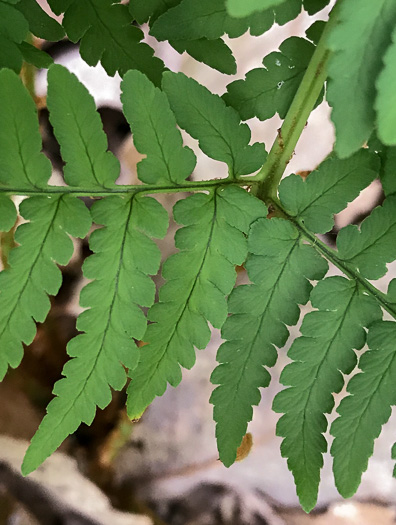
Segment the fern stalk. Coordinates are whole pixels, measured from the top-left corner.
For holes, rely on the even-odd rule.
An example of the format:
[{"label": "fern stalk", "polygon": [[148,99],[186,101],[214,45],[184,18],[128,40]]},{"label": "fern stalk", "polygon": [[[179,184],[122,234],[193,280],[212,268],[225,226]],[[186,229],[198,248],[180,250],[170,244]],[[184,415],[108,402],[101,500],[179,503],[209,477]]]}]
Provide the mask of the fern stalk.
[{"label": "fern stalk", "polygon": [[386,295],[375,287],[366,279],[359,274],[354,268],[349,266],[346,262],[341,260],[337,255],[337,252],[328,246],[308,230],[302,222],[288,215],[280,203],[279,199],[272,199],[269,204],[270,204],[285,218],[293,223],[303,237],[322,255],[339,269],[350,279],[358,282],[368,294],[370,294],[380,305],[384,309],[396,320],[396,310],[393,304],[388,300]]},{"label": "fern stalk", "polygon": [[178,186],[166,185],[151,185],[147,184],[131,185],[117,185],[108,189],[75,188],[68,186],[55,186],[49,187],[44,190],[37,189],[32,189],[0,187],[0,194],[10,195],[41,196],[71,194],[77,197],[105,197],[115,195],[128,195],[136,193],[149,194],[175,193],[184,192],[208,191],[219,186],[237,185],[249,187],[256,186],[260,183],[258,180],[250,178],[243,178],[238,181],[233,180],[227,177],[226,179],[219,179],[200,181],[187,182]]},{"label": "fern stalk", "polygon": [[331,12],[329,19],[301,83],[269,154],[268,158],[256,178],[262,182],[257,191],[257,197],[262,199],[273,198],[277,196],[277,188],[299,140],[309,117],[319,96],[327,77],[327,66],[331,54],[327,46],[328,36],[338,22],[337,12],[340,1]]}]

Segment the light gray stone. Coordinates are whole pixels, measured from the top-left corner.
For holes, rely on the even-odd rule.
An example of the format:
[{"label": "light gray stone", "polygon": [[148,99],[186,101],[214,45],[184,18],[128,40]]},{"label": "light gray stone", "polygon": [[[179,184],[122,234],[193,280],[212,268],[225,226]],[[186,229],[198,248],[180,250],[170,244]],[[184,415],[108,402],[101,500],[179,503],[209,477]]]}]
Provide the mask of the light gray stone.
[{"label": "light gray stone", "polygon": [[61,453],[55,453],[34,472],[24,479],[21,473],[21,464],[28,443],[0,435],[0,483],[15,499],[21,503],[39,520],[42,525],[52,525],[56,522],[66,525],[152,525],[151,519],[147,517],[121,512],[112,507],[109,500],[101,490],[79,472],[76,461]]}]

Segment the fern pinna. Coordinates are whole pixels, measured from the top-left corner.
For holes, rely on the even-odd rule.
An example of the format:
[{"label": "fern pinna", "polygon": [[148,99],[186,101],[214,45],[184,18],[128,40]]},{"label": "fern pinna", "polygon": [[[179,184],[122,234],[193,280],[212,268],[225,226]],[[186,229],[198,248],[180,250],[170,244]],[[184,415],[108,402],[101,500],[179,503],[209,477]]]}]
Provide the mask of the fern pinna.
[{"label": "fern pinna", "polygon": [[[151,0],[132,0],[126,5],[108,0],[48,0],[55,14],[65,14],[61,25],[43,11],[34,0],[0,0],[0,98],[0,230],[9,232],[20,216],[7,266],[0,274],[0,377],[21,362],[24,347],[34,340],[37,322],[44,322],[50,307],[49,295],[57,294],[62,280],[57,264],[66,265],[74,252],[72,238],[89,236],[91,252],[82,269],[89,283],[81,291],[80,304],[85,309],[76,322],[80,333],[68,343],[69,360],[53,390],[55,396],[27,452],[22,468],[25,475],[37,468],[82,423],[91,424],[97,408],[109,405],[112,390],[127,388],[127,410],[132,419],[140,418],[154,398],[181,381],[182,369],[194,366],[196,349],[205,349],[211,336],[210,325],[221,330],[223,340],[211,378],[214,389],[211,397],[220,459],[227,467],[233,464],[261,396],[260,389],[268,386],[278,353],[289,337],[288,327],[298,323],[301,305],[312,304],[288,353],[290,360],[279,378],[284,388],[274,397],[273,410],[280,414],[276,433],[283,438],[281,452],[294,476],[301,504],[307,512],[315,506],[329,429],[334,439],[331,447],[336,487],[345,498],[356,492],[377,438],[395,403],[395,321],[383,320],[383,313],[396,318],[396,279],[384,294],[371,283],[383,277],[396,257],[396,184],[394,176],[396,157],[396,115],[392,85],[396,76],[395,43],[396,5],[394,0],[338,0],[328,22],[316,23],[307,30],[307,38],[290,37],[243,79],[231,82],[221,98],[185,74],[168,72],[131,21],[148,24],[151,35],[227,74],[235,72],[235,60],[222,35],[234,38],[249,30],[255,36],[295,18],[303,8],[310,15],[328,6],[329,0]],[[54,42],[65,36],[80,44],[80,54],[91,66],[100,61],[110,76],[117,71],[123,76],[121,101],[137,149],[144,157],[137,165],[139,185],[118,186],[119,162],[107,149],[107,141],[92,97],[75,76],[25,40],[28,32]],[[335,151],[305,179],[293,174],[280,181],[308,117],[324,96],[332,106],[336,135]],[[34,101],[17,76],[23,61],[49,68],[47,106],[64,162],[64,186],[50,186],[51,164],[43,153]],[[318,236],[333,230],[334,217],[379,177],[386,199],[360,225],[343,227],[337,237],[337,249],[330,248]],[[156,198],[160,193],[180,193],[172,214],[179,227],[174,238],[177,251],[164,262],[161,272],[165,282],[157,294],[152,277],[159,272],[161,256],[155,240],[166,236],[169,215]],[[189,180],[198,162],[193,151],[184,145],[179,127],[196,140],[203,153],[228,167],[228,178],[202,181]],[[261,143],[252,144],[249,126],[240,120],[271,118],[276,112],[284,121],[269,155]],[[338,414],[328,430],[328,418],[344,385],[348,391],[336,408]],[[250,283],[236,286],[236,266],[244,266]],[[329,262],[344,274],[328,277]],[[17,210],[12,196],[23,196]],[[88,208],[81,197],[95,198]]]}]

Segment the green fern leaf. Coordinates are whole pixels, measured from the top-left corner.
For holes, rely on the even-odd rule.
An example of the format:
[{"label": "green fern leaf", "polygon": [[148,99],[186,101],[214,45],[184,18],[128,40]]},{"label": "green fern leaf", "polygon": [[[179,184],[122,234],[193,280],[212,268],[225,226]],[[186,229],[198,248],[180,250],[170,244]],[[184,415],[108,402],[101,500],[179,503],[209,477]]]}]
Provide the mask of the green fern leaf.
[{"label": "green fern leaf", "polygon": [[22,56],[24,61],[28,63],[33,65],[38,68],[48,68],[53,62],[52,57],[45,52],[26,42],[22,42],[21,44],[17,44],[19,50]]},{"label": "green fern leaf", "polygon": [[[22,342],[29,345],[34,338],[36,330],[34,321],[44,321],[50,306],[47,294],[57,294],[61,281],[61,275],[54,262],[67,264],[73,252],[73,244],[67,234],[84,237],[91,224],[89,214],[83,203],[68,196],[49,196],[47,197],[33,197],[23,201],[20,207],[20,213],[29,222],[18,227],[14,239],[19,246],[11,251],[9,258],[9,268],[0,273],[0,348],[0,378],[4,377],[9,365],[15,368],[20,362],[23,353]],[[9,173],[12,173],[12,183],[23,191],[37,188],[44,189],[51,174],[51,166],[48,160],[41,152],[42,147],[35,105],[32,99],[16,74],[8,70],[1,70],[0,75],[0,99],[2,103],[0,114],[0,149],[2,153],[0,163],[0,181],[6,185],[10,183]],[[3,196],[2,204],[6,206],[2,212],[2,226],[9,228],[15,221],[15,211],[10,200],[6,205]]]},{"label": "green fern leaf", "polygon": [[231,83],[227,86],[227,93],[222,96],[227,105],[234,107],[239,113],[242,119],[246,120],[256,116],[261,120],[266,120],[272,117],[277,113],[284,119],[310,61],[315,48],[313,44],[302,38],[292,37],[282,43],[278,52],[271,53],[263,59],[264,68],[253,69],[247,73],[245,80],[238,80]]},{"label": "green fern leaf", "polygon": [[46,187],[48,181],[51,175],[51,165],[47,157],[41,152],[42,144],[37,117],[37,111],[33,100],[16,74],[8,69],[0,70],[0,102],[1,106],[0,115],[0,183],[5,186],[16,188],[21,190]]},{"label": "green fern leaf", "polygon": [[[253,36],[261,35],[270,29],[275,22],[282,25],[297,17],[301,11],[303,4],[306,10],[311,14],[315,13],[327,5],[330,0],[271,0],[273,6],[266,9],[261,7],[269,5],[269,0],[262,2],[255,0],[242,1],[234,0],[223,0],[202,0],[198,2],[191,0],[183,0],[174,7],[166,11],[156,21],[152,27],[151,34],[161,40],[194,40],[202,38],[215,39],[227,34],[232,38],[239,37],[249,29]],[[231,2],[241,17],[235,19],[228,11]],[[260,4],[260,11],[248,13],[251,8]]]},{"label": "green fern leaf", "polygon": [[52,10],[56,15],[60,15],[63,13],[67,11],[67,10],[73,2],[75,0],[48,0],[48,3]]},{"label": "green fern leaf", "polygon": [[167,281],[160,291],[159,300],[149,311],[149,319],[154,323],[149,325],[145,340],[148,344],[142,348],[139,365],[132,375],[132,380],[128,389],[128,412],[131,418],[138,418],[155,397],[163,394],[168,383],[175,387],[181,380],[180,366],[190,369],[195,361],[194,346],[201,349],[206,347],[211,336],[207,321],[217,328],[221,327],[227,316],[226,297],[234,286],[236,275],[234,266],[244,262],[248,250],[245,236],[252,221],[267,213],[264,204],[240,188],[230,186],[214,191],[209,194],[196,194],[176,204],[174,210],[175,221],[185,226],[176,232],[175,242],[180,252],[170,257],[164,264],[163,276]]},{"label": "green fern leaf", "polygon": [[269,10],[252,15],[249,17],[239,19],[231,18],[227,13],[225,4],[225,0],[202,0],[199,2],[192,0],[182,0],[180,4],[168,10],[158,18],[151,28],[151,34],[161,40],[194,40],[202,38],[213,39],[219,38],[226,33],[232,38],[240,36],[250,28],[251,34],[258,35],[263,33],[273,26],[275,19],[273,10]]},{"label": "green fern leaf", "polygon": [[142,24],[150,19],[150,24],[155,20],[162,14],[169,9],[179,4],[183,0],[129,0],[129,11],[139,24]]},{"label": "green fern leaf", "polygon": [[240,18],[248,16],[258,11],[262,11],[266,9],[271,8],[275,6],[285,2],[287,0],[245,0],[242,2],[239,0],[226,0],[226,6],[228,14],[232,17]]},{"label": "green fern leaf", "polygon": [[187,147],[183,147],[182,138],[180,132],[176,127],[176,119],[170,108],[166,95],[149,81],[146,76],[137,71],[130,71],[125,75],[122,85],[122,94],[121,99],[123,103],[124,112],[133,133],[135,146],[140,153],[145,154],[146,158],[139,162],[137,169],[139,179],[143,182],[154,184],[172,184],[176,185],[183,182],[186,178],[190,176],[196,165],[196,158],[193,152]]},{"label": "green fern leaf", "polygon": [[48,90],[47,103],[50,113],[50,120],[54,128],[55,135],[61,146],[62,159],[67,163],[64,169],[64,176],[66,183],[70,185],[97,189],[111,187],[119,175],[120,169],[119,161],[107,149],[107,140],[100,117],[96,110],[94,99],[76,77],[65,68],[59,65],[54,65],[49,69],[48,76],[49,85]]},{"label": "green fern leaf", "polygon": [[5,0],[0,0],[0,46],[1,50],[0,59],[0,68],[9,68],[18,73],[22,66],[23,57],[17,45],[22,43],[28,34],[29,28],[28,22],[22,14],[13,4],[15,2],[9,2]]},{"label": "green fern leaf", "polygon": [[29,222],[18,227],[15,236],[15,242],[21,246],[12,250],[9,257],[9,269],[0,272],[0,380],[4,377],[9,365],[14,368],[20,364],[23,352],[22,343],[31,344],[37,330],[34,321],[43,322],[51,306],[47,294],[56,295],[61,283],[61,273],[54,262],[64,265],[68,263],[73,253],[73,244],[67,233],[76,237],[85,237],[91,224],[88,210],[82,202],[70,196],[52,197],[34,197],[23,201],[20,207],[20,213]]},{"label": "green fern leaf", "polygon": [[196,60],[205,64],[223,73],[231,75],[237,72],[236,62],[231,50],[224,41],[220,38],[212,40],[203,38],[195,40],[171,40],[170,43],[174,49],[180,53],[186,52]]},{"label": "green fern leaf", "polygon": [[392,36],[392,42],[385,55],[384,60],[385,67],[380,74],[376,84],[378,92],[375,107],[377,113],[378,131],[378,135],[382,142],[387,145],[396,145],[396,113],[395,109],[396,105],[396,101],[395,90],[391,87],[395,85],[396,75],[396,31],[394,30]]},{"label": "green fern leaf", "polygon": [[277,435],[284,437],[281,448],[282,456],[288,458],[288,465],[294,476],[301,505],[307,513],[315,506],[323,461],[322,455],[327,449],[327,444],[323,434],[327,429],[327,420],[324,414],[331,413],[334,406],[333,393],[339,393],[344,385],[343,374],[350,374],[356,365],[356,355],[353,349],[362,349],[366,339],[366,334],[363,328],[375,320],[381,318],[381,309],[373,298],[362,293],[357,283],[338,276],[328,278],[318,283],[311,293],[310,299],[313,307],[318,309],[305,316],[301,329],[302,336],[294,341],[288,353],[293,362],[285,367],[280,378],[282,384],[291,387],[282,391],[275,397],[273,408],[276,412],[284,413],[277,426]]},{"label": "green fern leaf", "polygon": [[53,18],[48,15],[39,5],[36,0],[20,0],[17,4],[17,9],[21,12],[28,22],[30,31],[36,36],[49,41],[60,41],[65,35],[63,27]]},{"label": "green fern leaf", "polygon": [[360,483],[362,473],[367,469],[368,461],[373,452],[374,440],[379,436],[382,425],[386,423],[391,414],[391,406],[396,404],[396,392],[394,386],[394,379],[396,372],[395,346],[396,328],[396,323],[387,321],[379,321],[370,326],[367,342],[370,350],[363,354],[359,361],[360,373],[352,377],[348,385],[348,391],[350,395],[342,400],[337,411],[340,415],[333,423],[331,427],[331,433],[335,437],[330,451],[334,458],[333,469],[337,488],[343,497],[350,497],[355,493]]},{"label": "green fern leaf", "polygon": [[370,215],[362,223],[360,230],[354,225],[350,225],[342,229],[337,238],[338,254],[339,258],[357,268],[363,277],[374,280],[384,276],[387,270],[386,264],[396,260],[396,243],[394,242],[396,233],[396,196],[392,195],[385,200],[383,205],[374,209]]},{"label": "green fern leaf", "polygon": [[4,232],[8,232],[14,225],[16,221],[17,217],[17,212],[14,204],[11,199],[4,195],[0,194],[0,231]]},{"label": "green fern leaf", "polygon": [[217,423],[216,434],[220,459],[226,466],[230,466],[236,459],[236,453],[246,432],[248,422],[252,419],[252,405],[258,405],[260,398],[259,388],[269,386],[270,376],[265,368],[274,366],[277,356],[275,346],[283,347],[289,335],[286,325],[294,325],[298,320],[300,313],[298,305],[307,303],[311,287],[308,279],[321,279],[327,271],[327,263],[309,246],[302,243],[298,231],[290,222],[280,219],[258,219],[252,226],[249,238],[249,256],[246,266],[249,277],[253,284],[240,286],[233,291],[229,300],[229,308],[232,315],[226,321],[222,330],[222,337],[227,340],[219,349],[217,359],[220,363],[213,373],[210,382],[220,385],[213,392],[210,400],[214,407],[214,418]]},{"label": "green fern leaf", "polygon": [[316,14],[318,12],[324,9],[330,2],[330,0],[303,0],[304,8],[306,12],[310,15]]},{"label": "green fern leaf", "polygon": [[127,376],[124,367],[135,368],[138,358],[138,351],[133,339],[142,339],[146,330],[146,319],[139,306],[152,306],[155,294],[155,285],[148,275],[157,273],[160,262],[160,253],[156,245],[149,237],[163,237],[167,231],[168,218],[166,212],[158,202],[148,197],[130,196],[126,198],[109,198],[96,202],[92,208],[93,222],[105,226],[91,234],[90,247],[96,253],[84,262],[84,276],[95,281],[86,286],[81,293],[81,306],[90,307],[79,316],[76,327],[84,333],[71,340],[66,350],[72,359],[66,363],[63,373],[66,377],[57,382],[54,388],[55,397],[48,406],[47,413],[33,439],[24,459],[22,470],[25,475],[37,468],[61,443],[66,437],[77,429],[81,422],[91,425],[97,406],[103,409],[111,400],[111,387],[119,391],[125,384]]},{"label": "green fern leaf", "polygon": [[161,60],[153,56],[153,50],[146,44],[140,42],[143,37],[142,31],[136,27],[131,25],[132,20],[127,7],[111,0],[53,0],[50,4],[55,13],[66,12],[62,23],[71,41],[76,42],[80,41],[80,53],[82,57],[89,65],[94,66],[100,60],[104,68],[111,77],[118,71],[122,75],[130,69],[137,69],[143,72],[158,86],[164,67]]},{"label": "green fern leaf", "polygon": [[381,150],[378,154],[381,161],[380,178],[381,182],[384,192],[385,196],[389,196],[396,193],[396,179],[394,175],[394,168],[396,161],[396,147],[387,147],[380,144]]},{"label": "green fern leaf", "polygon": [[363,189],[367,186],[378,176],[379,168],[379,159],[366,150],[362,150],[349,159],[341,160],[334,156],[329,158],[323,163],[305,179],[297,175],[292,175],[284,179],[279,186],[279,196],[283,206],[291,216],[300,218],[312,232],[325,233],[331,230],[334,224],[333,215],[344,209],[348,203],[355,199]]},{"label": "green fern leaf", "polygon": [[376,80],[383,66],[382,57],[391,42],[391,37],[396,21],[396,3],[392,0],[378,0],[374,2],[357,0],[347,0],[341,3],[338,16],[340,21],[329,37],[329,45],[333,53],[329,66],[328,101],[333,108],[332,119],[336,128],[336,141],[335,150],[340,157],[347,157],[362,147],[369,138],[374,127],[375,117],[373,105],[376,95]]},{"label": "green fern leaf", "polygon": [[259,169],[264,162],[266,154],[264,145],[256,143],[250,146],[249,142],[251,137],[250,128],[245,124],[241,124],[238,113],[232,108],[226,106],[222,99],[194,80],[181,73],[166,72],[163,78],[163,88],[167,95],[172,109],[175,113],[178,124],[194,138],[199,141],[199,146],[205,154],[214,159],[227,163],[230,175],[234,178],[238,176],[251,173]]}]

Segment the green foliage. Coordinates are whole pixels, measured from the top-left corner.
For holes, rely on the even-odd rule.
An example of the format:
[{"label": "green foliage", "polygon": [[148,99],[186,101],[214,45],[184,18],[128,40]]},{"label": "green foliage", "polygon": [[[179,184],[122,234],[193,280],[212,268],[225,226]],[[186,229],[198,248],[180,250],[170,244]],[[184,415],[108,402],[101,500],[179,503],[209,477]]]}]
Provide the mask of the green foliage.
[{"label": "green foliage", "polygon": [[259,387],[267,387],[270,382],[270,375],[264,367],[273,367],[277,357],[275,346],[281,347],[285,344],[289,334],[286,325],[296,325],[300,314],[298,305],[308,302],[311,286],[308,279],[322,279],[327,270],[327,265],[310,246],[304,245],[297,229],[284,219],[260,219],[253,224],[249,238],[249,256],[246,266],[249,277],[253,284],[236,287],[229,298],[229,309],[232,314],[225,323],[222,332],[222,338],[228,340],[220,347],[217,358],[220,364],[212,374],[211,381],[219,385],[212,394],[211,401],[214,405],[214,418],[217,423],[216,430],[220,459],[227,467],[235,461],[237,450],[246,431],[247,424],[252,418],[252,405],[258,405],[260,398]]},{"label": "green foliage", "polygon": [[48,76],[49,83],[47,104],[50,112],[50,119],[53,126],[55,135],[60,145],[62,157],[66,164],[64,171],[65,182],[72,186],[86,186],[97,189],[111,187],[119,175],[120,168],[118,160],[107,150],[107,139],[102,127],[100,117],[96,110],[95,103],[92,97],[83,85],[67,69],[55,64],[49,71]]},{"label": "green foliage", "polygon": [[81,40],[80,47],[81,56],[89,65],[94,66],[100,60],[107,73],[112,76],[118,71],[121,75],[130,69],[140,69],[152,80],[158,84],[163,69],[163,65],[161,60],[153,56],[153,50],[146,44],[140,42],[144,36],[141,30],[131,25],[132,21],[127,6],[112,2],[112,0],[68,0],[63,3],[61,11],[65,12],[63,25],[71,41],[76,42]]},{"label": "green foliage", "polygon": [[359,360],[359,368],[361,372],[352,378],[348,385],[348,391],[350,395],[343,399],[337,411],[340,416],[332,423],[331,432],[335,438],[330,451],[334,457],[334,471],[336,484],[339,491],[344,497],[349,497],[354,494],[360,483],[362,473],[367,469],[368,459],[373,454],[374,439],[379,436],[382,425],[389,419],[391,412],[391,406],[396,404],[394,380],[396,362],[394,344],[396,323],[387,321],[379,321],[370,326],[367,342],[369,349]]},{"label": "green foliage", "polygon": [[[373,298],[365,296],[357,283],[342,277],[329,277],[319,283],[314,289],[310,297],[311,304],[316,310],[306,315],[301,328],[302,336],[296,339],[288,353],[288,357],[294,361],[285,367],[281,376],[281,382],[289,388],[280,392],[275,398],[273,407],[276,412],[284,413],[277,426],[277,434],[285,438],[281,447],[282,456],[287,457],[289,469],[293,472],[302,507],[308,512],[315,506],[320,478],[320,470],[323,465],[322,455],[327,449],[327,444],[323,434],[327,429],[327,420],[324,414],[332,412],[334,405],[333,393],[339,393],[343,387],[344,381],[342,374],[350,374],[356,365],[356,355],[353,349],[361,349],[366,341],[364,328],[381,316],[380,308]],[[351,420],[349,429],[354,428]]]},{"label": "green foliage", "polygon": [[[1,304],[0,335],[1,354],[0,377],[3,378],[9,365],[16,368],[22,359],[22,343],[31,344],[36,332],[35,321],[43,323],[51,305],[46,294],[56,295],[61,283],[61,273],[54,263],[67,264],[73,254],[73,245],[66,233],[78,237],[85,237],[91,225],[88,211],[82,202],[71,196],[62,194],[36,197],[32,197],[24,201],[20,207],[20,215],[29,222],[18,227],[15,237],[16,242],[19,246],[11,252],[9,259],[10,268],[0,274],[0,300]],[[51,173],[50,163],[41,151],[41,141],[34,103],[15,74],[8,70],[1,70],[0,75],[0,98],[2,102],[2,109],[0,113],[0,148],[2,152],[0,164],[0,181],[5,187],[11,183],[22,191],[45,188]],[[15,209],[11,202],[4,206],[4,200],[8,198],[2,195],[2,226],[6,231],[10,229],[15,221]],[[12,172],[12,180],[8,177]]]},{"label": "green foliage", "polygon": [[[0,148],[2,153],[0,157],[0,183],[5,186],[17,187],[22,190],[27,189],[42,188],[46,186],[51,174],[51,166],[49,160],[41,151],[41,139],[34,102],[29,95],[16,75],[7,69],[0,70],[0,99],[1,103],[0,120]],[[12,173],[12,178],[8,175]]]},{"label": "green foliage", "polygon": [[253,69],[247,73],[245,80],[237,80],[227,86],[227,93],[222,97],[228,105],[234,107],[239,113],[242,119],[246,120],[255,116],[264,121],[272,117],[277,113],[284,119],[312,56],[314,49],[314,45],[303,38],[291,37],[282,43],[278,52],[272,53],[263,59],[264,68]]},{"label": "green foliage", "polygon": [[38,37],[51,41],[56,41],[60,40],[65,36],[65,32],[62,26],[55,20],[43,11],[39,4],[34,0],[19,0],[16,6],[19,11],[21,12],[28,22],[30,31]]},{"label": "green foliage", "polygon": [[260,11],[270,8],[285,2],[285,0],[247,0],[244,2],[240,2],[237,0],[227,0],[226,3],[228,14],[232,17],[240,18],[248,16],[255,12]]},{"label": "green foliage", "polygon": [[377,83],[378,96],[376,102],[375,107],[378,117],[378,130],[379,136],[384,144],[392,145],[396,145],[396,134],[395,130],[396,118],[396,113],[395,109],[396,105],[395,91],[391,88],[395,84],[396,64],[396,31],[393,29],[392,38],[392,42],[387,51],[384,57],[384,68],[381,72],[378,78]]},{"label": "green foliage", "polygon": [[180,53],[187,52],[195,59],[200,62],[202,62],[219,71],[228,74],[236,74],[236,63],[231,50],[221,38],[210,40],[204,38],[194,40],[180,40],[170,41],[171,46]]},{"label": "green foliage", "polygon": [[357,154],[343,161],[332,156],[325,161],[304,180],[297,175],[292,175],[283,180],[279,187],[279,195],[282,203],[290,216],[300,218],[313,233],[326,233],[332,229],[334,222],[334,214],[338,213],[344,209],[348,203],[354,200],[364,188],[370,184],[378,175],[379,165],[378,159],[365,150],[361,150]]},{"label": "green foliage", "polygon": [[[161,40],[173,39],[178,40],[188,39],[193,40],[202,38],[215,39],[227,34],[232,38],[238,37],[249,29],[252,35],[259,35],[270,29],[275,22],[284,23],[294,17],[294,13],[288,20],[283,20],[281,11],[278,20],[276,12],[272,9],[241,18],[233,18],[227,13],[225,0],[203,0],[199,3],[192,0],[182,0],[179,4],[168,10],[157,19],[151,30],[152,35]],[[299,6],[297,15],[301,8],[301,0],[292,0],[291,4]]]},{"label": "green foliage", "polygon": [[66,437],[77,429],[81,422],[91,424],[97,407],[104,408],[111,402],[111,387],[116,390],[122,390],[127,378],[124,367],[133,369],[136,365],[138,353],[134,339],[142,339],[146,329],[146,319],[139,306],[151,306],[154,300],[155,290],[154,283],[147,275],[157,273],[160,261],[160,254],[157,247],[149,237],[161,237],[165,235],[167,226],[167,214],[158,202],[147,197],[132,196],[127,198],[109,197],[96,203],[91,211],[93,220],[104,227],[94,232],[90,238],[90,246],[95,255],[89,257],[84,265],[84,275],[93,281],[83,289],[80,300],[81,306],[89,308],[78,317],[77,329],[85,333],[71,340],[66,351],[72,359],[66,363],[62,374],[66,376],[54,386],[55,399],[48,406],[47,413],[31,443],[21,470],[26,475],[38,467],[62,442]]},{"label": "green foliage", "polygon": [[[279,380],[285,388],[276,395],[272,409],[281,415],[276,433],[283,438],[281,452],[294,476],[301,505],[308,512],[316,505],[323,455],[327,450],[327,419],[340,399],[337,418],[331,426],[335,481],[339,491],[345,498],[356,492],[377,438],[395,403],[395,321],[382,321],[384,311],[396,320],[396,278],[384,294],[370,282],[385,276],[388,264],[396,261],[396,154],[394,81],[396,77],[395,42],[396,9],[394,0],[338,0],[328,22],[317,22],[307,30],[307,39],[292,37],[263,59],[263,67],[248,72],[245,79],[232,81],[221,98],[185,74],[168,72],[144,39],[139,24],[147,23],[151,35],[223,73],[235,74],[236,62],[224,36],[258,35],[296,18],[302,10],[314,15],[329,4],[329,0],[130,0],[129,5],[111,0],[48,0],[52,11],[64,17],[59,24],[33,0],[0,0],[0,230],[11,236],[16,223],[15,244],[0,275],[0,378],[20,363],[24,347],[34,340],[37,321],[43,323],[63,278],[57,264],[66,265],[73,254],[73,237],[84,238],[95,223],[89,242],[92,253],[83,264],[84,275],[89,282],[82,290],[79,303],[85,309],[77,319],[78,336],[69,341],[63,376],[54,386],[54,397],[26,455],[22,468],[25,475],[38,467],[81,423],[91,424],[97,407],[106,408],[113,390],[123,390],[129,377],[127,409],[131,418],[139,418],[154,398],[181,381],[182,369],[194,366],[197,349],[205,349],[211,337],[211,326],[221,330],[223,342],[217,354],[218,365],[212,373],[214,415],[220,460],[229,467],[235,460],[262,390],[270,384],[270,371],[289,336],[289,327],[298,323],[301,305],[310,304]],[[65,36],[80,45],[80,54],[90,66],[101,62],[109,75],[123,75],[121,100],[137,151],[144,157],[137,165],[138,185],[117,185],[121,165],[109,148],[93,98],[74,75],[32,44],[32,34],[55,42]],[[330,103],[336,130],[336,150],[305,179],[293,174],[280,181],[310,114],[325,94]],[[17,76],[24,60],[37,67],[49,67],[47,106],[64,163],[64,186],[50,186],[51,164],[43,153],[35,102]],[[379,177],[386,199],[359,225],[348,225],[339,232],[334,250],[316,235],[334,231],[334,217]],[[152,277],[160,271],[161,255],[154,240],[165,237],[169,216],[155,196],[165,193],[180,194],[171,214],[179,227],[175,235],[176,252],[162,264],[163,285],[157,295]],[[191,180],[198,159],[183,142],[179,126],[196,140],[203,153],[228,167],[227,179]],[[263,144],[252,143],[250,127],[240,121],[256,117],[265,122],[277,113],[285,121],[268,156]],[[236,266],[243,266],[250,282],[236,286]],[[326,276],[330,262],[345,276]],[[32,91],[30,66],[23,67],[23,75]],[[90,207],[80,198],[90,198]]]},{"label": "green foliage", "polygon": [[146,76],[136,71],[130,71],[125,77],[122,83],[123,94],[122,99],[124,111],[130,125],[134,138],[135,145],[139,152],[148,156],[138,164],[138,177],[142,182],[154,184],[160,183],[174,185],[181,183],[190,176],[196,165],[196,158],[192,150],[183,146],[180,133],[176,126],[176,119],[170,108],[166,95],[159,89],[154,87]]},{"label": "green foliage", "polygon": [[236,280],[235,266],[244,263],[247,252],[246,234],[252,221],[265,214],[265,206],[240,188],[231,186],[224,188],[220,187],[209,194],[197,194],[177,202],[173,211],[175,221],[185,226],[177,231],[175,241],[179,253],[173,255],[164,263],[162,274],[167,282],[159,291],[159,301],[150,310],[148,316],[151,321],[144,339],[148,344],[142,348],[139,364],[132,374],[132,380],[128,390],[128,413],[132,419],[138,418],[155,397],[163,394],[168,383],[175,387],[181,380],[180,365],[189,369],[195,364],[194,346],[199,349],[205,348],[210,340],[210,331],[207,320],[216,328],[221,327],[227,316],[226,296],[231,292]]},{"label": "green foliage", "polygon": [[396,259],[396,246],[394,242],[396,230],[396,196],[390,196],[385,201],[383,206],[375,208],[369,217],[363,221],[360,230],[355,225],[350,225],[344,228],[340,233],[337,239],[337,245],[340,258],[357,268],[360,274],[367,279],[378,279],[384,275],[387,271],[386,264]]},{"label": "green foliage", "polygon": [[199,146],[205,154],[214,159],[227,163],[230,176],[234,178],[251,173],[259,169],[263,164],[266,154],[264,145],[257,143],[249,145],[251,135],[249,127],[245,124],[241,124],[239,116],[233,108],[227,107],[222,99],[208,90],[197,82],[181,73],[177,74],[166,72],[163,79],[163,88],[169,99],[170,104],[179,125],[188,132],[191,136],[199,141]]},{"label": "green foliage", "polygon": [[[329,45],[334,54],[329,67],[330,82],[328,88],[328,101],[333,107],[332,118],[336,128],[336,142],[335,151],[341,157],[347,157],[359,149],[370,137],[377,119],[382,138],[386,138],[388,143],[396,144],[394,139],[389,142],[389,134],[382,137],[383,129],[389,126],[389,119],[395,118],[395,106],[390,107],[391,100],[387,94],[384,82],[396,69],[389,63],[381,75],[378,86],[379,90],[376,95],[376,81],[383,67],[382,59],[391,43],[391,37],[396,21],[396,3],[392,0],[379,0],[374,2],[355,0],[345,0],[340,3],[339,24],[332,33],[329,39]],[[377,98],[376,105],[382,111],[376,116],[373,102]],[[389,115],[384,113],[383,108],[388,103]],[[392,56],[392,50],[389,50],[388,61]]]}]

